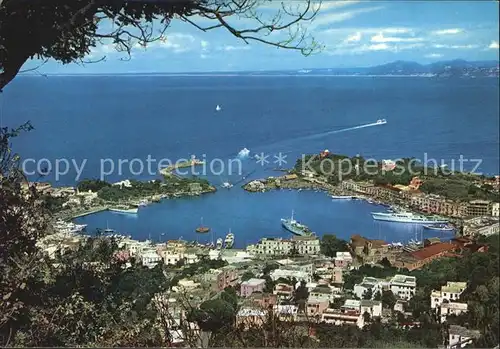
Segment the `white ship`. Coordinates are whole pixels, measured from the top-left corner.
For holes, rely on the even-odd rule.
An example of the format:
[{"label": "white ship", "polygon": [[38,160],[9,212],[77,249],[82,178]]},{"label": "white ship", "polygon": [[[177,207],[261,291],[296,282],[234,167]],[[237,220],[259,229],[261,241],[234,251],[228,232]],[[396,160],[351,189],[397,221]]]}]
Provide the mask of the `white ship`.
[{"label": "white ship", "polygon": [[223,244],[223,240],[220,238],[218,238],[216,242],[216,247],[217,249],[221,249]]},{"label": "white ship", "polygon": [[393,222],[403,223],[424,224],[445,224],[449,222],[444,219],[437,217],[428,217],[411,213],[412,212],[398,212],[388,213],[372,212],[371,214],[374,220]]}]

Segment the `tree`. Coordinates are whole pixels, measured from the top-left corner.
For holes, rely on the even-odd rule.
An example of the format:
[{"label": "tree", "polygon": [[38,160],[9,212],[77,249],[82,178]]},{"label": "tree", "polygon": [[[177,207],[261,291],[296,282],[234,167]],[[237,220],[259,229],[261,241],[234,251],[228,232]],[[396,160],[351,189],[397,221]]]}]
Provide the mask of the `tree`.
[{"label": "tree", "polygon": [[362,297],[363,295],[362,299],[367,300],[371,300],[373,296],[373,290],[370,288],[369,288],[363,293]]},{"label": "tree", "polygon": [[334,235],[332,234],[324,234],[321,240],[321,253],[328,257],[335,257],[337,252],[343,252],[348,250],[346,241],[339,239]]},{"label": "tree", "polygon": [[381,300],[384,308],[391,309],[393,309],[396,302],[397,301],[395,295],[389,290],[384,290],[382,293]]},{"label": "tree", "polygon": [[365,324],[366,325],[370,323],[371,321],[371,317],[370,312],[369,314],[366,310],[363,314],[363,320]]},{"label": "tree", "polygon": [[255,278],[255,275],[250,271],[246,271],[241,277],[241,282],[246,281],[250,279]]},{"label": "tree", "polygon": [[[0,5],[0,89],[1,91],[19,72],[25,62],[34,57],[44,60],[53,59],[64,64],[72,62],[90,63],[84,60],[90,49],[100,43],[113,43],[117,50],[130,54],[132,47],[137,44],[144,47],[156,41],[166,41],[169,36],[164,34],[172,20],[177,19],[190,24],[204,32],[218,28],[225,29],[232,35],[246,43],[255,41],[285,49],[299,50],[306,56],[321,48],[300,24],[313,19],[320,7],[309,0],[296,6],[285,3],[272,14],[264,11],[260,5],[265,5],[265,1],[253,0],[235,0],[224,2],[205,0],[156,1],[150,0],[129,1],[63,0],[46,1],[4,0]],[[228,20],[233,18],[244,18],[254,23],[244,28],[235,28]],[[110,31],[104,31],[100,23],[112,24]],[[209,26],[202,26],[199,19],[211,22]],[[284,32],[290,35],[281,36]]]}]

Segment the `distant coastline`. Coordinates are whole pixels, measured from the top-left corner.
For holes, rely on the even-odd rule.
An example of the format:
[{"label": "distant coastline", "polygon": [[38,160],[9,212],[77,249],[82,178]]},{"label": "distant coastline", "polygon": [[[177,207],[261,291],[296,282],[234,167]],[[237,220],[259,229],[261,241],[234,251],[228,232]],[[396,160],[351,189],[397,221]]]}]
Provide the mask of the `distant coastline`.
[{"label": "distant coastline", "polygon": [[[424,65],[411,61],[397,61],[381,65],[369,67],[329,68],[316,68],[306,69],[302,68],[282,70],[254,71],[219,71],[197,72],[138,72],[116,73],[105,73],[99,74],[93,73],[59,74],[46,73],[41,76],[60,76],[74,77],[81,76],[85,77],[98,76],[121,76],[125,77],[148,76],[196,77],[204,76],[209,77],[293,77],[301,76],[308,77],[466,77],[474,78],[481,77],[499,77],[499,65],[498,61],[468,61],[458,59],[447,61],[440,61]],[[22,76],[40,76],[28,72],[19,75]]]}]

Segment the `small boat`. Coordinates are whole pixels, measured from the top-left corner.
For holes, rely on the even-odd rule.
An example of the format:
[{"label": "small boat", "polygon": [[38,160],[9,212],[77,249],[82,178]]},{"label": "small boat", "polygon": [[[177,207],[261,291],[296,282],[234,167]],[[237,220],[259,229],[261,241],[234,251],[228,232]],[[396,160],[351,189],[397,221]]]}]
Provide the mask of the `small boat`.
[{"label": "small boat", "polygon": [[386,124],[387,123],[386,119],[380,119],[375,123],[380,124]]},{"label": "small boat", "polygon": [[234,235],[235,234],[231,233],[231,229],[228,234],[227,234],[224,242],[225,244],[225,248],[228,249],[232,248],[232,247],[234,243]]},{"label": "small boat", "polygon": [[211,228],[203,226],[203,218],[201,218],[201,224],[198,228],[197,227],[195,231],[198,233],[207,233],[211,230],[209,229]]},{"label": "small boat", "polygon": [[139,207],[143,207],[147,206],[149,202],[146,200],[141,200],[138,205]]},{"label": "small boat", "polygon": [[218,105],[217,105],[215,110],[218,111],[220,111],[222,108]]},{"label": "small boat", "polygon": [[217,249],[221,249],[223,244],[223,240],[220,238],[218,238],[216,242],[216,247]]},{"label": "small boat", "polygon": [[454,227],[448,224],[436,224],[434,225],[424,225],[423,228],[428,230],[441,231],[454,231],[455,229]]},{"label": "small boat", "polygon": [[223,188],[229,189],[233,187],[233,185],[231,183],[227,182],[223,182],[221,186]]}]

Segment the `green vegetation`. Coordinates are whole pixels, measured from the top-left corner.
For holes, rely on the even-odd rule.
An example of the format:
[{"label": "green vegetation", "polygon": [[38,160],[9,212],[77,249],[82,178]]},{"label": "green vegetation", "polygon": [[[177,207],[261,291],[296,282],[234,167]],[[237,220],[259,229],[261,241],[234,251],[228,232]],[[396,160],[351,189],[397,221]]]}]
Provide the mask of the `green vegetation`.
[{"label": "green vegetation", "polygon": [[468,201],[478,199],[491,200],[489,201],[499,202],[499,194],[494,192],[493,191],[491,186],[486,186],[480,187],[473,183],[470,179],[458,178],[440,178],[426,177],[424,182],[420,189],[422,191],[426,193],[439,195],[452,200],[461,201]]},{"label": "green vegetation", "polygon": [[202,191],[206,191],[211,188],[209,183],[206,179],[198,178],[194,176],[191,178],[184,178],[170,177],[164,182],[157,180],[147,182],[143,182],[135,180],[130,180],[130,186],[114,186],[104,181],[98,180],[92,180],[86,179],[79,182],[77,186],[80,191],[90,191],[97,192],[100,199],[111,202],[126,202],[131,200],[135,200],[156,195],[184,193],[191,191],[191,184],[195,183],[199,184]]},{"label": "green vegetation", "polygon": [[335,257],[337,252],[343,252],[348,251],[348,246],[346,241],[341,239],[337,239],[336,235],[330,234],[324,234],[321,239],[320,245],[321,253],[328,257]]}]

